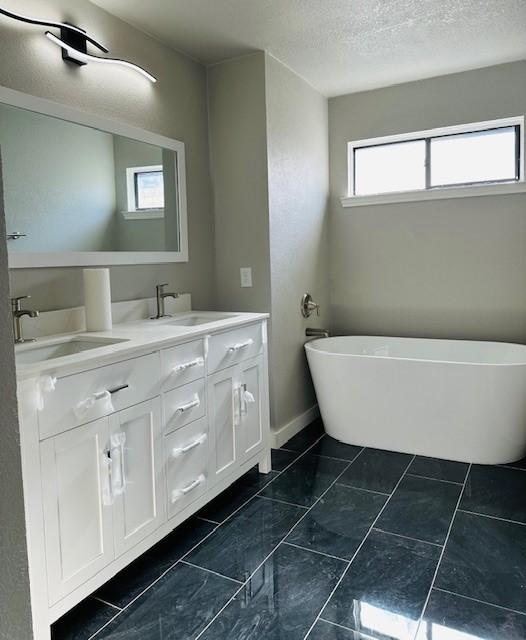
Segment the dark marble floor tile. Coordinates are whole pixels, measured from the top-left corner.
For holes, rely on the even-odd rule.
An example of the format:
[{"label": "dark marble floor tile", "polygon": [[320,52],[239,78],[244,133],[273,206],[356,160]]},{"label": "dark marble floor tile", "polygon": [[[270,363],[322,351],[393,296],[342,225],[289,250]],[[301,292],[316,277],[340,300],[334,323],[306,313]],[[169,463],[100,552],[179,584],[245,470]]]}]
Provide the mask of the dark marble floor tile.
[{"label": "dark marble floor tile", "polygon": [[440,548],[433,545],[409,540],[374,531],[369,536],[322,613],[322,618],[368,635],[384,634],[382,638],[395,638],[399,640],[412,640],[429,591],[440,555]]},{"label": "dark marble floor tile", "polygon": [[239,584],[198,568],[180,563],[137,600],[97,636],[97,640],[193,640],[206,626],[239,588]]},{"label": "dark marble floor tile", "polygon": [[67,613],[52,626],[52,640],[87,640],[113,618],[119,611],[93,598],[88,598]]},{"label": "dark marble floor tile", "polygon": [[306,511],[298,507],[260,498],[255,498],[218,529],[188,556],[188,561],[196,565],[213,570],[232,578],[245,581],[248,577],[274,548],[288,533],[292,527]]},{"label": "dark marble floor tile", "polygon": [[462,488],[462,485],[406,475],[397,488],[375,526],[382,530],[437,544],[444,544]]},{"label": "dark marble floor tile", "polygon": [[526,616],[497,607],[433,589],[416,640],[465,640],[524,640],[526,636]]},{"label": "dark marble floor tile", "polygon": [[458,462],[421,456],[417,456],[409,468],[408,473],[436,479],[454,482],[463,483],[465,479],[469,466],[467,463]]},{"label": "dark marble floor tile", "polygon": [[388,497],[386,496],[336,484],[325,495],[289,535],[285,541],[317,551],[342,558],[350,559],[360,545]]},{"label": "dark marble floor tile", "polygon": [[322,439],[317,443],[314,446],[309,452],[318,455],[342,460],[351,461],[355,459],[362,449],[362,447],[343,443],[325,434]]},{"label": "dark marble floor tile", "polygon": [[526,457],[523,458],[515,462],[504,465],[504,466],[514,468],[526,470]]},{"label": "dark marble floor tile", "polygon": [[98,590],[95,595],[110,603],[123,608],[148,587],[193,547],[205,538],[216,526],[195,518],[191,518],[176,529],[144,554],[134,561]]},{"label": "dark marble floor tile", "polygon": [[374,640],[373,636],[367,636],[358,632],[343,628],[323,620],[319,620],[313,628],[305,640]]},{"label": "dark marble floor tile", "polygon": [[321,419],[317,419],[306,427],[286,443],[284,444],[282,448],[290,451],[303,452],[311,446],[324,434],[324,428]]},{"label": "dark marble floor tile", "polygon": [[227,518],[255,495],[278,475],[277,471],[273,471],[268,474],[260,474],[256,467],[236,481],[229,487],[201,509],[196,515],[205,519],[222,524]]},{"label": "dark marble floor tile", "polygon": [[379,450],[373,449],[365,449],[351,465],[340,480],[341,483],[360,488],[386,493],[391,493],[412,459],[411,455]]},{"label": "dark marble floor tile", "polygon": [[272,459],[272,470],[275,472],[281,472],[295,460],[300,454],[296,452],[289,451],[282,449],[272,449],[271,455]]},{"label": "dark marble floor tile", "polygon": [[302,640],[305,636],[346,567],[344,562],[285,545],[280,545],[276,551],[270,556],[245,587],[216,619],[203,635],[201,640],[239,640],[243,639],[258,640]]},{"label": "dark marble floor tile", "polygon": [[297,505],[309,507],[323,494],[337,477],[347,466],[347,462],[325,458],[307,453],[298,460],[259,494],[263,496],[292,503]]},{"label": "dark marble floor tile", "polygon": [[477,466],[471,468],[467,481],[460,508],[471,511],[526,523],[526,473],[520,470],[495,466]]},{"label": "dark marble floor tile", "polygon": [[457,512],[437,577],[435,586],[466,596],[526,613],[526,526],[477,515]]}]

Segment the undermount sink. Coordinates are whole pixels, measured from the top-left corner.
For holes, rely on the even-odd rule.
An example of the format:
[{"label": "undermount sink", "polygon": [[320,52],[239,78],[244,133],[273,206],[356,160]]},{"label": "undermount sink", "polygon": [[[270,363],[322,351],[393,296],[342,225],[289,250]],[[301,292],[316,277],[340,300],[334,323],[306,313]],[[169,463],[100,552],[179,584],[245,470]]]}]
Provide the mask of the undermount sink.
[{"label": "undermount sink", "polygon": [[194,326],[212,323],[234,317],[234,314],[215,313],[211,313],[207,315],[203,314],[194,314],[183,316],[179,318],[174,318],[167,322],[168,325],[181,326]]},{"label": "undermount sink", "polygon": [[38,343],[34,343],[17,346],[15,352],[16,362],[19,364],[33,364],[63,357],[78,354],[90,350],[120,343],[127,342],[127,340],[97,339],[70,338],[62,341],[44,345]]}]

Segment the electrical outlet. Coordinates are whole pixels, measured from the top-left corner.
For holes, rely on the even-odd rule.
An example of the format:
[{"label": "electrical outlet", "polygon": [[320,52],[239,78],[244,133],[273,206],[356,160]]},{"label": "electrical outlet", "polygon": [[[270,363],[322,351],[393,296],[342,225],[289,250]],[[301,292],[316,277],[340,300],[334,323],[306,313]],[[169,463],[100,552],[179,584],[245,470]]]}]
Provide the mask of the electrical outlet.
[{"label": "electrical outlet", "polygon": [[240,268],[240,273],[241,287],[245,288],[249,288],[253,286],[252,281],[252,271],[251,267]]}]

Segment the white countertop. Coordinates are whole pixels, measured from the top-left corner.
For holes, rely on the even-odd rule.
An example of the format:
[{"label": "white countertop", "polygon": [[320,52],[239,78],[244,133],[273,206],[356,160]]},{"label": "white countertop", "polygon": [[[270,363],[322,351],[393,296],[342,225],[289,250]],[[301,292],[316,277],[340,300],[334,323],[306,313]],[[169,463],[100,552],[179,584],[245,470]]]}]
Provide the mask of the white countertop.
[{"label": "white countertop", "polygon": [[17,364],[17,379],[22,380],[47,375],[58,377],[94,368],[171,346],[213,333],[267,319],[270,314],[262,313],[246,313],[222,312],[223,316],[231,313],[231,317],[214,320],[209,323],[191,326],[175,326],[170,323],[179,318],[194,315],[215,317],[217,312],[190,311],[158,320],[140,320],[114,325],[113,330],[108,332],[76,332],[39,338],[36,342],[15,346],[15,353],[56,344],[63,342],[65,338],[69,339],[82,338],[86,340],[117,340],[121,341],[78,353],[30,364]]}]

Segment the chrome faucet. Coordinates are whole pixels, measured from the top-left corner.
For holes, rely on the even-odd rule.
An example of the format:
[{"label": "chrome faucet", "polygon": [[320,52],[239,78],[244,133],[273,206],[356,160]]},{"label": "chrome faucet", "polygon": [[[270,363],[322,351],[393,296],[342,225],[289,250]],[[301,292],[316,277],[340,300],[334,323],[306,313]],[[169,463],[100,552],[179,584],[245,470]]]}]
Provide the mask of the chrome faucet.
[{"label": "chrome faucet", "polygon": [[25,316],[32,318],[37,318],[39,315],[39,311],[22,309],[21,304],[23,300],[30,299],[31,296],[24,296],[16,297],[11,299],[11,309],[13,321],[14,340],[16,345],[31,342],[35,342],[35,338],[24,338],[21,323],[21,318]]},{"label": "chrome faucet", "polygon": [[165,302],[166,298],[171,298],[175,299],[179,298],[180,294],[172,292],[165,292],[164,289],[169,284],[165,283],[156,286],[157,315],[150,319],[160,319],[166,317],[170,315],[165,313]]}]

